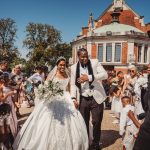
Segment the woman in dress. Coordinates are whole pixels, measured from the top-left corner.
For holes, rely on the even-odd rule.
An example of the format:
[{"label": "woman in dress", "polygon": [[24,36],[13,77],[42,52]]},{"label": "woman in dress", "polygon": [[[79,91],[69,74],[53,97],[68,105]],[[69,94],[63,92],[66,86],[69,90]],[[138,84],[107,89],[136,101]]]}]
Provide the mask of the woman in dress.
[{"label": "woman in dress", "polygon": [[12,98],[16,92],[16,91],[11,90],[8,86],[9,78],[7,73],[2,73],[0,76],[0,149],[11,149],[15,138],[17,133],[17,118],[16,116],[14,104]]},{"label": "woman in dress", "polygon": [[69,74],[66,68],[66,61],[64,57],[61,57],[57,59],[56,65],[49,75],[48,74],[47,81],[53,80],[51,81],[56,82],[60,83],[60,88],[64,91],[62,96],[55,97],[55,96],[49,101],[44,101],[44,99],[36,106],[31,114],[23,126],[17,137],[13,146],[15,150],[51,150],[87,150],[88,148],[88,137],[85,124],[83,119],[79,111],[75,108],[68,91],[69,79]]}]

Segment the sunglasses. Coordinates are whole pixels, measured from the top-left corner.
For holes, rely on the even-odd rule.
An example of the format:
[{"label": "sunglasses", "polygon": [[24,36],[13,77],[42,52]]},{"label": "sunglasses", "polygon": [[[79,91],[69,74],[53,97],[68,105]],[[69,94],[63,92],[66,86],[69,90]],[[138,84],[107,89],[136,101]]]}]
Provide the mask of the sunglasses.
[{"label": "sunglasses", "polygon": [[135,73],[135,70],[129,70],[129,72],[134,73]]}]

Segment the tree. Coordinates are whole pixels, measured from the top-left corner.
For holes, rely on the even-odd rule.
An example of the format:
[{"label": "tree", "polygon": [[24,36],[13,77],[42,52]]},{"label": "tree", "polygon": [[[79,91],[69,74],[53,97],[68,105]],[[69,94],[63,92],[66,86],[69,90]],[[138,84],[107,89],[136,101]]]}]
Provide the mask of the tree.
[{"label": "tree", "polygon": [[41,50],[43,51],[48,48],[52,48],[56,46],[61,40],[61,36],[59,31],[52,26],[46,24],[42,24],[38,23],[37,24],[33,23],[29,23],[26,27],[26,29],[27,35],[26,33],[26,38],[23,43],[24,43],[24,47],[25,46],[31,51],[29,52],[36,50]]},{"label": "tree", "polygon": [[60,31],[59,31],[52,26],[46,24],[42,24],[36,23],[38,24],[33,23],[29,23],[26,27],[26,33],[27,31],[26,38],[24,41],[24,46],[26,46],[29,50],[29,52],[27,56],[29,58],[29,62],[31,63],[28,63],[27,68],[30,70],[32,70],[33,66],[41,65],[52,66],[54,65],[58,56],[64,56],[68,59],[71,55],[71,48],[70,44],[65,43],[61,43],[61,35]]},{"label": "tree", "polygon": [[0,48],[3,49],[7,49],[7,50],[11,49],[14,45],[14,43],[16,35],[16,30],[17,32],[15,21],[12,19],[10,18],[6,18],[8,19],[0,19]]},{"label": "tree", "polygon": [[64,43],[60,43],[56,45],[56,49],[58,54],[56,55],[61,56],[65,56],[67,60],[68,59],[71,57],[72,52],[71,51],[72,49],[70,44]]},{"label": "tree", "polygon": [[5,18],[7,19],[0,19],[0,62],[3,59],[7,59],[9,63],[11,63],[13,59],[19,55],[18,49],[14,46],[15,39],[16,37],[16,33],[17,29],[16,28],[16,24],[14,20],[10,18]]}]

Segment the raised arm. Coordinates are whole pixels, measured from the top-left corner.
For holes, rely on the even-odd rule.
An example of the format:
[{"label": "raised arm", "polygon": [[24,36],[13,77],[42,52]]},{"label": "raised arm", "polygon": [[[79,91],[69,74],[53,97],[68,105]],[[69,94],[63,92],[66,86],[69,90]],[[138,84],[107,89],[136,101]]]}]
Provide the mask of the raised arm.
[{"label": "raised arm", "polygon": [[134,113],[130,110],[128,113],[128,117],[133,121],[134,125],[138,128],[140,128],[141,125],[135,117]]},{"label": "raised arm", "polygon": [[8,97],[13,95],[17,92],[15,91],[11,91],[5,94],[5,95],[0,97],[0,102],[4,102]]},{"label": "raised arm", "polygon": [[94,78],[97,80],[104,80],[108,78],[108,75],[106,71],[100,63],[98,62],[96,70],[96,72],[98,73],[94,74]]}]

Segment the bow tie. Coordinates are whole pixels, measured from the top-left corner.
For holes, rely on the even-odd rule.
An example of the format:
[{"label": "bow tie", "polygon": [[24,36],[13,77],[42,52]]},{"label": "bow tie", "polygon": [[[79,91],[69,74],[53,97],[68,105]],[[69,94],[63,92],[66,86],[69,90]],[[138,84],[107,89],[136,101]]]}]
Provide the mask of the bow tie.
[{"label": "bow tie", "polygon": [[87,64],[81,64],[82,69],[83,68],[86,68],[87,66]]}]

